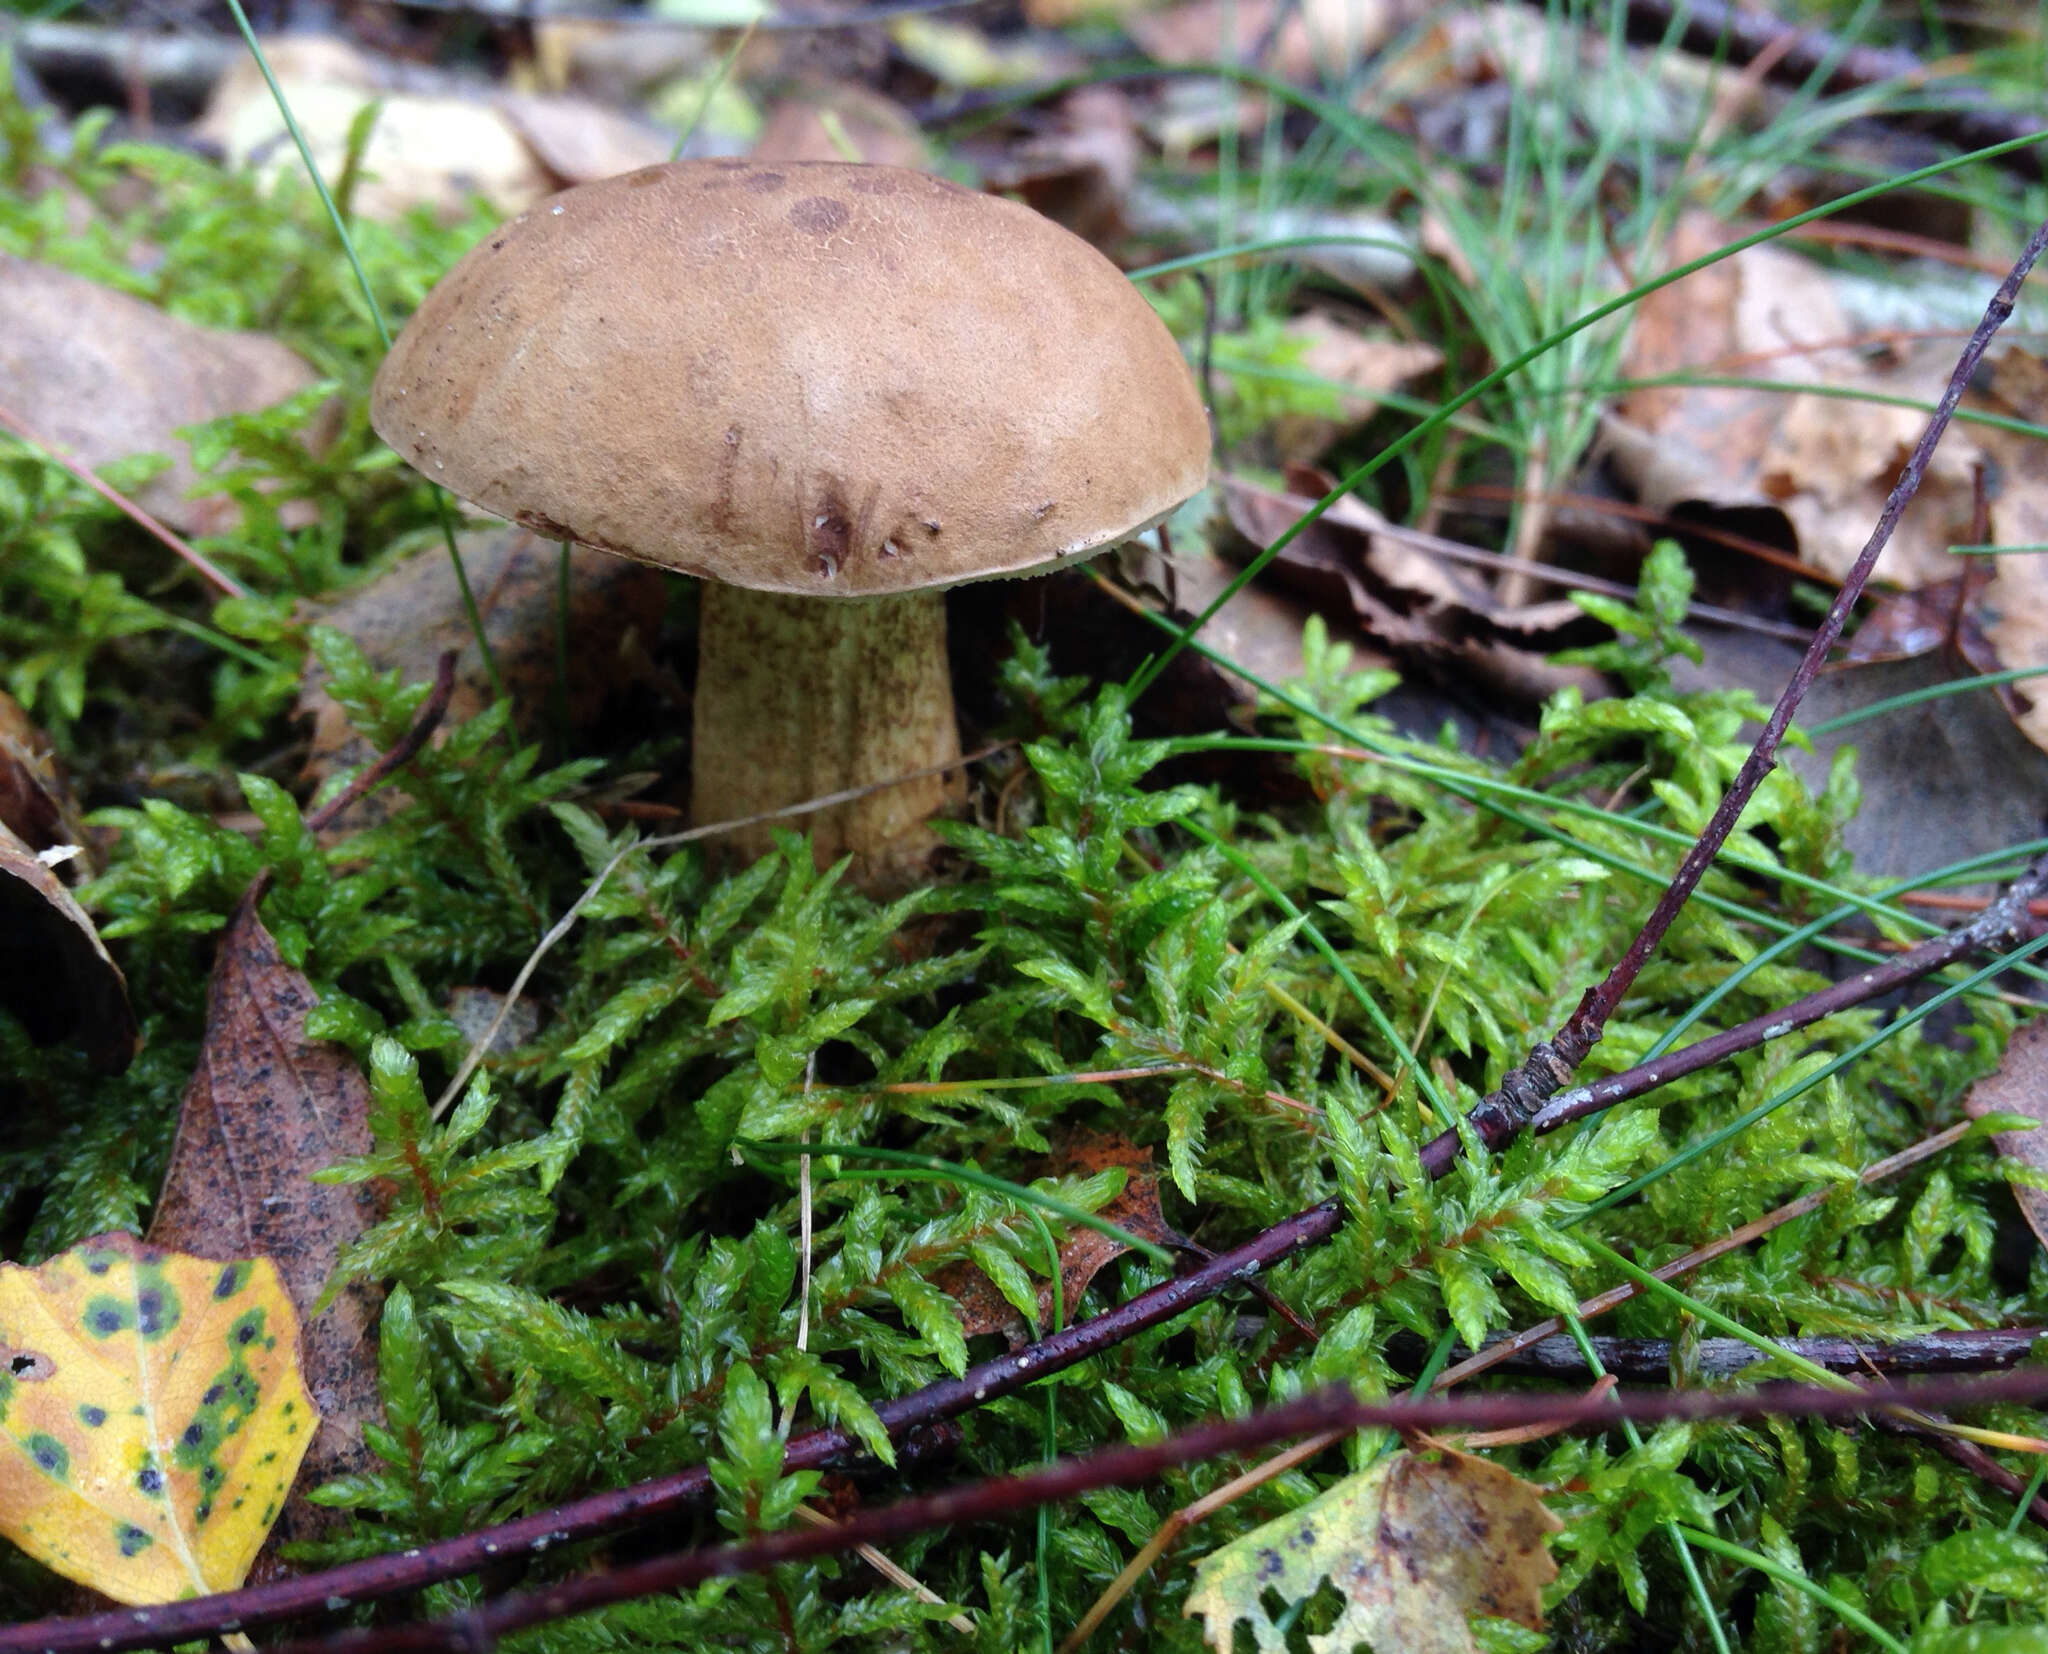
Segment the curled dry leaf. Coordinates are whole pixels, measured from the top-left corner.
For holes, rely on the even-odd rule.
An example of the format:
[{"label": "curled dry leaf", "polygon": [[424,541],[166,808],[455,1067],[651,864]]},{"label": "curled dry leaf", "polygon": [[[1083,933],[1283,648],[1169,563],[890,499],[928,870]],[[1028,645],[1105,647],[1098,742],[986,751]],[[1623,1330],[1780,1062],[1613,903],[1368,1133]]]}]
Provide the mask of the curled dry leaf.
[{"label": "curled dry leaf", "polygon": [[[2026,1116],[2041,1123],[2035,1129],[1997,1132],[1992,1139],[1999,1153],[2039,1173],[2048,1173],[2048,1022],[2036,1020],[2022,1024],[2014,1033],[1996,1070],[1975,1083],[1964,1098],[1964,1108],[1975,1119],[1997,1114]],[[2043,1246],[2048,1248],[2048,1191],[2015,1182],[2011,1187],[2023,1215]]]},{"label": "curled dry leaf", "polygon": [[139,1034],[122,975],[100,939],[94,924],[51,869],[9,828],[0,823],[0,1002],[20,1020],[32,1040],[41,1046],[69,1040],[83,1047],[96,1067],[109,1072],[125,1069],[139,1047]]},{"label": "curled dry leaf", "polygon": [[135,493],[136,504],[187,535],[225,531],[235,520],[234,508],[224,499],[187,499],[198,478],[178,429],[231,414],[265,408],[315,383],[315,371],[281,344],[262,335],[201,326],[172,317],[152,305],[61,270],[0,254],[0,397],[0,402],[29,418],[37,432],[92,469],[137,453],[163,455],[172,463]]},{"label": "curled dry leaf", "polygon": [[[219,1258],[267,1256],[304,1323],[304,1379],[323,1418],[307,1459],[312,1483],[359,1468],[366,1456],[361,1425],[380,1416],[374,1325],[382,1295],[368,1283],[352,1283],[320,1315],[311,1314],[343,1248],[377,1219],[377,1201],[366,1186],[314,1183],[309,1174],[370,1149],[368,1086],[345,1048],[307,1037],[303,1023],[317,1000],[305,977],[285,963],[252,902],[245,899],[223,931],[209,988],[205,1038],[181,1108],[178,1132],[148,1238],[153,1245]],[[295,1497],[277,1525],[280,1540],[308,1537],[323,1518]]]},{"label": "curled dry leaf", "polygon": [[[426,547],[310,618],[348,633],[378,668],[399,669],[408,681],[430,680],[444,651],[459,650],[455,691],[445,718],[452,723],[474,716],[489,705],[491,692],[445,548]],[[519,725],[531,730],[549,711],[555,679],[559,547],[518,528],[503,527],[460,537],[464,565]],[[591,723],[655,642],[665,599],[664,579],[656,570],[621,559],[572,547],[568,614],[569,716],[579,728]],[[376,756],[324,689],[324,675],[316,664],[308,664],[298,709],[315,720],[306,775],[321,780]],[[354,806],[351,823],[364,826],[386,818],[403,802],[397,788],[386,788]],[[640,652],[627,648],[636,635]]]},{"label": "curled dry leaf", "polygon": [[96,1237],[36,1268],[0,1265],[0,1532],[54,1570],[127,1604],[153,1604],[240,1586],[282,1507],[319,1420],[298,1373],[296,1314],[268,1259],[221,1261],[179,1255],[115,1234]]},{"label": "curled dry leaf", "polygon": [[[1927,418],[1921,410],[1804,391],[1673,385],[1641,389],[1624,399],[1606,434],[1608,460],[1650,510],[1709,521],[1746,536],[1795,546],[1804,562],[1835,577],[1849,569]],[[1638,306],[1622,370],[1631,379],[1686,373],[1756,378],[1932,401],[1953,367],[1954,349],[1945,338],[1898,346],[1875,358],[1846,343],[1856,331],[1829,275],[1816,264],[1773,246],[1759,246],[1725,259],[1649,296]],[[1973,431],[1955,429],[1939,447],[1922,488],[1878,562],[1875,579],[1911,587],[1956,573],[1947,546],[1968,538],[1974,503],[1974,472],[1983,455]],[[1733,232],[1705,214],[1683,218],[1665,255],[1669,264],[1683,263],[1728,241]]]},{"label": "curled dry leaf", "polygon": [[1264,1606],[1269,1591],[1291,1605],[1308,1600],[1327,1577],[1345,1603],[1330,1631],[1307,1639],[1314,1654],[1346,1654],[1357,1644],[1409,1654],[1477,1654],[1469,1623],[1473,1616],[1506,1619],[1534,1628],[1541,1626],[1541,1591],[1558,1575],[1545,1541],[1564,1526],[1543,1504],[1537,1489],[1484,1459],[1440,1448],[1428,1452],[1394,1451],[1310,1502],[1215,1551],[1201,1562],[1184,1613],[1203,1618],[1205,1637],[1220,1654],[1232,1654],[1237,1623],[1247,1621],[1259,1654],[1277,1654],[1288,1647],[1287,1635]]},{"label": "curled dry leaf", "polygon": [[80,853],[59,863],[59,875],[72,884],[92,869],[91,845],[66,777],[49,741],[13,697],[0,690],[0,825],[9,829],[31,850],[37,853],[75,845]]},{"label": "curled dry leaf", "polygon": [[[1144,1239],[1168,1246],[1185,1244],[1185,1238],[1166,1221],[1160,1209],[1158,1175],[1152,1166],[1152,1151],[1120,1137],[1081,1134],[1058,1159],[1057,1173],[1086,1176],[1107,1169],[1123,1169],[1130,1175],[1122,1191],[1095,1215]],[[978,1266],[964,1261],[938,1273],[934,1281],[956,1301],[966,1336],[1000,1331],[1017,1344],[1027,1335],[1024,1319]],[[1070,1320],[1098,1272],[1131,1247],[1095,1229],[1074,1225],[1059,1248],[1062,1303]],[[1053,1297],[1048,1283],[1038,1287],[1040,1327],[1052,1326]]]},{"label": "curled dry leaf", "polygon": [[[1589,639],[1592,630],[1583,611],[1566,601],[1503,607],[1481,580],[1371,530],[1371,515],[1360,509],[1327,513],[1290,542],[1271,566],[1271,577],[1292,587],[1327,613],[1342,616],[1391,653],[1451,683],[1477,683],[1524,704],[1538,703],[1569,682],[1591,697],[1605,693],[1605,681],[1591,669],[1557,666],[1544,653]],[[1276,492],[1236,479],[1225,479],[1224,492],[1232,526],[1257,547],[1272,545],[1315,501],[1315,496]]]}]

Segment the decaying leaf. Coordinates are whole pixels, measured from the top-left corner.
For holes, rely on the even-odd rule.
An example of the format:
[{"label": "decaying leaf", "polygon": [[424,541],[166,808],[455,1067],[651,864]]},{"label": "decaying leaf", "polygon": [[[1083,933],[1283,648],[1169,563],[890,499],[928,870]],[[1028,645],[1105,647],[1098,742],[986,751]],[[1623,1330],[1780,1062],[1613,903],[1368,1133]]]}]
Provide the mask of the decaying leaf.
[{"label": "decaying leaf", "polygon": [[118,1071],[126,1067],[138,1048],[138,1031],[122,974],[101,941],[93,923],[48,865],[10,829],[0,824],[0,1000],[39,1046],[74,1039],[101,1070]]},{"label": "decaying leaf", "polygon": [[1110,84],[1078,87],[1049,112],[1035,112],[1030,131],[1005,143],[1000,152],[980,159],[984,187],[1017,195],[1032,208],[1099,245],[1107,245],[1126,231],[1125,208],[1136,178],[1141,146],[1132,102],[1124,91]]},{"label": "decaying leaf", "polygon": [[[489,705],[491,692],[445,548],[429,545],[311,618],[345,631],[382,669],[399,668],[410,682],[431,679],[444,651],[459,650],[455,690],[446,716],[451,723],[472,717]],[[459,542],[467,574],[520,728],[530,729],[549,712],[555,680],[559,547],[520,529],[505,527],[462,536]],[[586,726],[633,668],[621,649],[636,631],[643,658],[655,643],[666,594],[658,571],[618,558],[573,547],[570,556],[568,713],[573,724]],[[309,663],[298,709],[315,720],[306,774],[320,780],[375,756],[327,693],[318,663]],[[397,789],[387,788],[356,805],[351,821],[360,826],[387,816],[402,799]]]},{"label": "decaying leaf", "polygon": [[[434,83],[428,89],[398,84],[395,73],[340,39],[304,36],[275,41],[269,49],[270,62],[324,179],[336,185],[346,166],[353,127],[368,105],[379,106],[363,155],[353,206],[370,218],[393,218],[422,203],[452,220],[480,195],[503,213],[517,212],[559,188],[666,160],[674,139],[588,99],[515,95],[480,98]],[[267,83],[253,61],[243,60],[221,79],[194,134],[219,147],[232,165],[294,171],[302,165]]]},{"label": "decaying leaf", "polygon": [[1203,1618],[1205,1637],[1220,1654],[1232,1654],[1236,1624],[1247,1621],[1259,1654],[1278,1654],[1289,1644],[1263,1604],[1268,1591],[1292,1605],[1312,1596],[1326,1577],[1346,1601],[1331,1630],[1307,1640],[1314,1654],[1347,1654],[1357,1644],[1408,1654],[1477,1654],[1468,1621],[1477,1615],[1541,1627],[1541,1590],[1558,1574],[1545,1542],[1564,1525],[1543,1504],[1536,1488],[1486,1460],[1441,1448],[1390,1453],[1304,1506],[1237,1539],[1201,1561],[1184,1613]]},{"label": "decaying leaf", "polygon": [[804,82],[782,97],[769,112],[751,154],[758,161],[858,161],[923,170],[931,164],[931,152],[912,114],[892,99],[855,81],[817,81]]},{"label": "decaying leaf", "polygon": [[[357,1468],[366,1456],[361,1425],[380,1416],[374,1326],[382,1294],[365,1282],[352,1283],[318,1316],[309,1316],[342,1250],[379,1216],[368,1186],[313,1183],[309,1174],[370,1149],[368,1086],[344,1047],[308,1038],[303,1023],[317,1000],[305,977],[285,963],[252,903],[244,900],[222,934],[209,988],[206,1036],[181,1108],[178,1132],[148,1239],[155,1246],[217,1257],[267,1256],[304,1323],[304,1379],[322,1417],[308,1460],[310,1483]],[[314,1508],[294,1499],[278,1525],[281,1540],[306,1537],[321,1519]]]},{"label": "decaying leaf", "polygon": [[[1585,615],[1575,604],[1553,602],[1503,607],[1482,581],[1372,531],[1370,513],[1362,507],[1327,513],[1291,541],[1272,564],[1272,574],[1324,610],[1349,620],[1394,655],[1428,670],[1443,682],[1475,684],[1525,704],[1536,704],[1568,682],[1590,696],[1606,692],[1603,679],[1588,669],[1552,664],[1544,654],[1584,639]],[[1252,545],[1269,547],[1315,502],[1315,497],[1266,489],[1238,479],[1226,479],[1224,491],[1231,523]]]},{"label": "decaying leaf", "polygon": [[[1059,1158],[1058,1172],[1085,1176],[1107,1169],[1123,1169],[1130,1175],[1122,1191],[1095,1215],[1144,1239],[1171,1246],[1185,1241],[1167,1222],[1160,1209],[1158,1180],[1149,1147],[1140,1147],[1120,1137],[1081,1134]],[[1018,1341],[1026,1332],[1024,1319],[978,1266],[964,1261],[939,1272],[933,1281],[956,1300],[966,1336],[998,1331]],[[1089,1227],[1074,1225],[1059,1249],[1062,1303],[1070,1319],[1096,1275],[1113,1260],[1131,1249],[1124,1243]],[[1038,1286],[1040,1327],[1052,1326],[1053,1297],[1048,1283]]]},{"label": "decaying leaf", "polygon": [[69,785],[50,742],[13,697],[0,690],[0,824],[13,832],[29,850],[38,853],[72,845],[79,852],[58,864],[59,875],[73,883],[92,869],[91,845]]},{"label": "decaying leaf", "polygon": [[0,254],[0,402],[31,418],[37,432],[92,469],[131,455],[154,453],[172,462],[135,493],[136,502],[164,522],[188,534],[221,532],[235,520],[234,508],[222,498],[187,499],[198,478],[178,429],[226,415],[270,406],[316,382],[315,372],[282,344],[261,335],[200,326],[171,316],[149,304],[64,271]]},{"label": "decaying leaf", "polygon": [[319,1420],[298,1373],[296,1314],[269,1260],[218,1261],[163,1251],[118,1234],[99,1236],[35,1268],[0,1265],[0,1532],[47,1566],[120,1601],[141,1605],[231,1589],[241,1584],[281,1509]]},{"label": "decaying leaf", "polygon": [[[1753,538],[1795,543],[1802,560],[1836,577],[1851,566],[1927,417],[1921,410],[1808,391],[1673,385],[1639,390],[1624,399],[1606,437],[1609,461],[1653,511],[1710,520]],[[1874,358],[1847,343],[1856,331],[1826,270],[1772,245],[1748,249],[1650,295],[1638,306],[1622,371],[1633,379],[1686,373],[1758,377],[1786,383],[1933,400],[1953,367],[1954,349],[1945,338],[1895,347]],[[1938,448],[1926,481],[1877,564],[1877,579],[1913,587],[1957,572],[1946,547],[1968,538],[1980,452],[1973,431],[1954,429]],[[1703,213],[1682,219],[1665,256],[1675,265],[1730,240],[1728,229]]]},{"label": "decaying leaf", "polygon": [[[1976,1082],[1964,1098],[1964,1108],[1974,1119],[1996,1114],[2023,1115],[2041,1122],[2039,1129],[1997,1132],[1992,1139],[1999,1153],[2038,1172],[2048,1172],[2048,1022],[2036,1020],[2023,1023],[2014,1033],[1995,1071]],[[2023,1216],[2044,1247],[2048,1247],[2048,1191],[2015,1182],[2012,1189]]]},{"label": "decaying leaf", "polygon": [[1304,348],[1293,368],[1343,387],[1334,415],[1283,413],[1274,423],[1271,437],[1282,461],[1314,462],[1342,435],[1370,418],[1379,406],[1379,395],[1405,386],[1442,365],[1442,352],[1428,343],[1365,333],[1320,310],[1289,319],[1283,333]]},{"label": "decaying leaf", "polygon": [[1341,80],[1360,60],[1427,9],[1416,0],[1312,0],[1290,7],[1271,0],[1182,0],[1181,4],[1129,19],[1125,27],[1145,50],[1157,60],[1172,64],[1250,61],[1295,80]]}]

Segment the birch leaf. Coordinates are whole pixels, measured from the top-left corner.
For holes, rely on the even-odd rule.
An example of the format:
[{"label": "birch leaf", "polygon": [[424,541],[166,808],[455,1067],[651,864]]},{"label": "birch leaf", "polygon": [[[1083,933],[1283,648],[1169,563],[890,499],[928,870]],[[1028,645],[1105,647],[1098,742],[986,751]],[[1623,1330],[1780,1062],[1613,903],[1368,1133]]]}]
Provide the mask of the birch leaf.
[{"label": "birch leaf", "polygon": [[1264,1607],[1269,1590],[1291,1605],[1313,1596],[1326,1576],[1345,1602],[1329,1632],[1307,1639],[1314,1654],[1346,1654],[1358,1644],[1410,1654],[1477,1654],[1468,1619],[1476,1614],[1540,1627],[1540,1590],[1557,1576],[1545,1540],[1563,1524],[1543,1506],[1536,1488],[1482,1458],[1441,1450],[1391,1453],[1299,1508],[1222,1547],[1200,1563],[1184,1613],[1203,1617],[1205,1637],[1220,1654],[1232,1654],[1237,1621],[1248,1621],[1259,1654],[1279,1654],[1288,1647],[1286,1633]]},{"label": "birch leaf", "polygon": [[36,1268],[0,1265],[0,1532],[47,1566],[124,1603],[149,1604],[234,1588],[242,1582],[284,1501],[318,1421],[299,1374],[296,1313],[268,1259],[220,1263],[149,1247],[128,1235],[96,1237]]}]

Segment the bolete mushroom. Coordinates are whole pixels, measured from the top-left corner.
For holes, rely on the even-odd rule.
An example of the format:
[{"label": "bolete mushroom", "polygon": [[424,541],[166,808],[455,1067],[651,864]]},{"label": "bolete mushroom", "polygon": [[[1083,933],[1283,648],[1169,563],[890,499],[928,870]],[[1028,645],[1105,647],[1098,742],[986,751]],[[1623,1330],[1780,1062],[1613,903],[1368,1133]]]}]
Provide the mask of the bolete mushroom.
[{"label": "bolete mushroom", "polygon": [[[1090,245],[1027,209],[918,172],[856,164],[710,161],[655,166],[560,193],[498,229],[429,293],[377,375],[371,411],[376,430],[432,480],[535,531],[695,575],[704,581],[694,722],[693,817],[703,823],[743,817],[942,765],[960,754],[946,658],[943,587],[1030,573],[1093,554],[1158,522],[1205,483],[1210,431],[1191,375],[1174,340],[1130,282]],[[820,861],[853,851],[870,882],[888,884],[931,846],[922,824],[947,801],[947,780],[933,774],[809,816]],[[751,851],[767,844],[766,829],[739,839]]]}]

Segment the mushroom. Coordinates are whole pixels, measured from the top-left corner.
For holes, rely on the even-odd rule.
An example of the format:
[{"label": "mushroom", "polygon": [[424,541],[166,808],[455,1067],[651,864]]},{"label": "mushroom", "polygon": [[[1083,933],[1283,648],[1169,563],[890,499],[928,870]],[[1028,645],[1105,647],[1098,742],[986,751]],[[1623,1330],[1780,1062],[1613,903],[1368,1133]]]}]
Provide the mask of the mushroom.
[{"label": "mushroom", "polygon": [[[375,378],[374,427],[430,479],[534,531],[697,576],[704,581],[694,718],[692,815],[700,824],[737,818],[943,766],[960,755],[946,656],[943,589],[960,582],[1032,573],[1088,556],[1155,524],[1206,483],[1210,434],[1201,400],[1177,344],[1127,278],[1088,244],[1024,207],[909,170],[856,164],[713,161],[660,165],[564,191],[500,227],[428,294]],[[902,882],[933,844],[924,823],[950,796],[947,778],[931,773],[808,816],[820,862],[851,851],[870,886]],[[732,835],[743,851],[765,848],[766,828]]]}]

